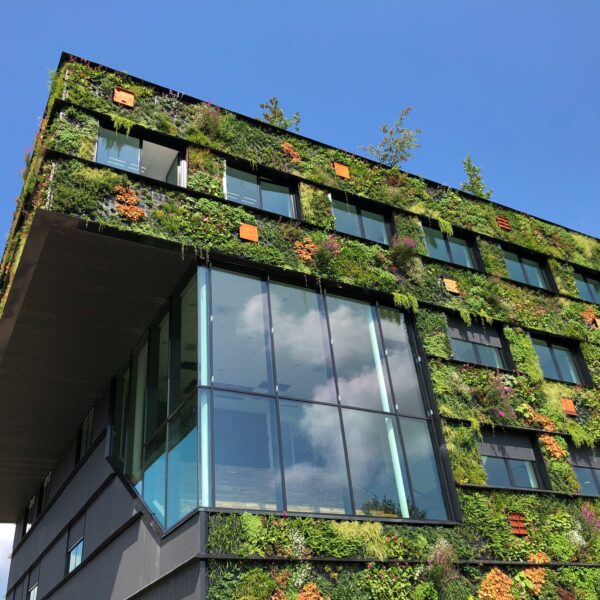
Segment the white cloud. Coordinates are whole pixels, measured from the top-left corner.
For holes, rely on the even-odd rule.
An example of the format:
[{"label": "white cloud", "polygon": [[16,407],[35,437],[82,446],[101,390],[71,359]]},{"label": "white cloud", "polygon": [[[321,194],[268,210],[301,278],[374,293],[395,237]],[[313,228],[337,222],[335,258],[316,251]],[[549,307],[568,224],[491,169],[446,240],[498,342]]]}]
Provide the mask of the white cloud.
[{"label": "white cloud", "polygon": [[12,550],[15,525],[13,524],[0,524],[0,597],[4,599],[4,594],[6,590],[7,584],[10,561],[9,556]]}]

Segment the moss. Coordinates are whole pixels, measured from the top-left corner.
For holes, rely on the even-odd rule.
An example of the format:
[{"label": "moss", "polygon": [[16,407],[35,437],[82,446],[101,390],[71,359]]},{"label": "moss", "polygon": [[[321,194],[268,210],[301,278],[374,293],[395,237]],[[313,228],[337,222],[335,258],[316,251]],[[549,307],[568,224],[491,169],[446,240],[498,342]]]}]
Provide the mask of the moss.
[{"label": "moss", "polygon": [[444,435],[451,462],[453,474],[456,481],[460,483],[467,483],[481,485],[485,485],[487,480],[487,476],[481,461],[476,441],[475,433],[472,428],[462,425],[454,425],[444,424]]},{"label": "moss", "polygon": [[187,187],[195,191],[218,197],[223,197],[224,160],[206,150],[194,147],[190,147],[187,154],[188,170]]},{"label": "moss", "polygon": [[417,316],[417,327],[426,353],[432,356],[443,358],[451,358],[451,353],[450,343],[447,334],[447,318],[444,313],[428,310],[420,310]]},{"label": "moss", "polygon": [[477,244],[486,272],[494,276],[501,277],[509,277],[509,275],[503,255],[501,247],[498,244],[490,242],[481,238],[477,238]]},{"label": "moss", "polygon": [[99,123],[97,119],[84,112],[80,111],[73,107],[67,107],[50,125],[46,139],[47,146],[52,149],[84,159],[93,160],[96,142],[99,130]]},{"label": "moss", "polygon": [[517,370],[523,372],[533,383],[541,383],[544,379],[537,355],[530,338],[526,332],[519,328],[507,327],[504,327],[504,334],[510,347],[510,351],[516,366]]},{"label": "moss", "polygon": [[299,191],[302,214],[303,218],[309,223],[323,228],[329,230],[334,228],[334,220],[331,207],[331,201],[327,192],[314,186],[301,182],[299,186]]}]

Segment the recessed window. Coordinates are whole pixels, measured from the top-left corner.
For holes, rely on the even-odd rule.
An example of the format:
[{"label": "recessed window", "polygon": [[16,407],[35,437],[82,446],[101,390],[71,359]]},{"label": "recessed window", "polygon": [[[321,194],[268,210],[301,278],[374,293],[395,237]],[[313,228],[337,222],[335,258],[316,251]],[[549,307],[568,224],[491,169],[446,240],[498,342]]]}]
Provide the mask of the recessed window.
[{"label": "recessed window", "polygon": [[575,282],[580,296],[583,301],[600,304],[600,279],[588,275],[581,272],[574,271]]},{"label": "recessed window", "polygon": [[487,485],[492,487],[525,488],[537,489],[541,486],[534,450],[529,436],[515,433],[508,433],[497,431],[484,431],[479,447],[482,463],[487,474]]},{"label": "recessed window", "polygon": [[152,142],[104,128],[100,128],[96,152],[96,162],[146,176],[161,181],[177,185],[184,185],[184,165],[178,150]]},{"label": "recessed window", "polygon": [[70,525],[67,540],[67,548],[66,573],[69,573],[79,566],[82,561],[83,556],[85,521],[85,515],[80,517]]},{"label": "recessed window", "polygon": [[93,421],[94,411],[92,409],[85,418],[80,427],[78,432],[78,436],[76,456],[76,462],[78,462],[87,452],[91,447],[93,440]]},{"label": "recessed window", "polygon": [[448,331],[452,352],[452,358],[459,361],[497,368],[507,368],[508,364],[507,357],[500,334],[495,327],[473,324],[467,325],[458,318],[448,318]]},{"label": "recessed window", "polygon": [[230,201],[260,209],[287,217],[295,217],[295,198],[291,187],[279,181],[275,181],[266,177],[227,166],[226,171],[226,198]]},{"label": "recessed window", "polygon": [[36,494],[30,500],[26,508],[24,519],[24,533],[27,533],[30,529],[38,515],[38,499]]},{"label": "recessed window", "polygon": [[575,352],[567,346],[540,338],[532,336],[531,339],[536,352],[545,378],[578,384],[582,382],[580,371],[577,365],[578,358]]},{"label": "recessed window", "polygon": [[475,263],[474,256],[475,249],[471,241],[455,236],[451,236],[436,229],[427,226],[423,226],[424,237],[429,256],[436,259],[470,268],[474,268]]},{"label": "recessed window", "polygon": [[544,289],[550,289],[550,276],[548,271],[544,264],[537,260],[503,249],[503,253],[506,266],[508,270],[510,279],[521,283]]},{"label": "recessed window", "polygon": [[571,462],[580,486],[579,492],[585,495],[596,496],[600,496],[600,456],[597,455],[595,449],[589,448],[581,448],[569,447]]},{"label": "recessed window", "polygon": [[49,501],[50,495],[50,486],[52,478],[52,473],[50,472],[44,479],[42,483],[40,494],[40,512],[44,511]]},{"label": "recessed window", "polygon": [[346,200],[333,198],[332,203],[332,207],[335,220],[335,227],[336,231],[352,235],[383,244],[389,244],[389,225],[388,220],[384,214],[359,206]]},{"label": "recessed window", "polygon": [[27,600],[37,600],[38,585],[39,579],[39,563],[30,570],[27,581],[27,594],[26,596]]},{"label": "recessed window", "polygon": [[67,572],[69,573],[81,564],[83,552],[83,545],[84,541],[81,539],[69,550],[68,555],[68,561]]}]

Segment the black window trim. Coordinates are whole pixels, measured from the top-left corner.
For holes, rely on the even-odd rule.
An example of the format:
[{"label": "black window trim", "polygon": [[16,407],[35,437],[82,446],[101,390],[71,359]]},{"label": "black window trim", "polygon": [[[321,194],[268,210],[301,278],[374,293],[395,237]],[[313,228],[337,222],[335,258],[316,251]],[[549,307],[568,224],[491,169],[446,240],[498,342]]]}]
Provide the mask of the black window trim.
[{"label": "black window trim", "polygon": [[[498,348],[503,365],[497,370],[506,371],[513,371],[515,367],[509,347],[505,337],[500,323],[495,321],[492,325],[482,322],[481,326],[484,330],[488,328],[492,329],[497,336],[501,346]],[[450,330],[453,326],[467,333],[472,326],[464,323],[458,314],[447,314],[447,336],[451,346],[451,339],[458,339],[463,342],[462,338],[455,338],[450,334]],[[498,368],[481,362],[478,346],[481,345],[488,347],[496,347],[486,344],[479,344],[475,342],[469,342],[473,347],[476,358],[478,362],[473,363],[453,358],[451,360],[461,363],[472,364],[479,367],[494,369]]]},{"label": "black window trim", "polygon": [[[503,254],[503,259],[506,265],[506,259],[503,252],[510,252],[516,255],[524,277],[525,283],[511,278],[509,273],[505,279],[514,283],[514,284],[524,286],[536,290],[556,294],[560,294],[548,262],[548,256],[540,254],[523,247],[504,242],[497,242]],[[541,287],[531,283],[530,282],[523,264],[523,258],[536,262],[539,267],[543,279],[547,287]]]},{"label": "black window trim", "polygon": [[[533,340],[536,339],[547,343],[553,363],[558,373],[562,377],[560,366],[555,356],[553,347],[554,345],[561,346],[568,349],[571,354],[580,382],[573,382],[563,379],[557,379],[549,377],[544,374],[544,379],[551,381],[556,381],[567,385],[576,386],[591,387],[593,382],[585,361],[581,352],[580,346],[578,342],[572,339],[548,334],[544,332],[536,331],[529,331],[529,336],[533,345]],[[538,356],[538,362],[542,368]]]},{"label": "black window trim", "polygon": [[[354,196],[338,190],[334,192],[328,190],[332,215],[335,223],[335,216],[333,210],[333,202],[336,201],[345,203],[356,208],[358,221],[360,232],[359,236],[340,231],[334,226],[335,232],[340,235],[359,240],[372,244],[377,244],[385,247],[389,247],[395,234],[395,229],[393,225],[393,215],[391,206],[386,209],[382,203],[374,203],[365,198]],[[384,221],[384,225],[388,239],[387,243],[372,240],[366,237],[364,224],[362,214],[363,210],[374,213],[383,217]]]},{"label": "black window trim", "polygon": [[[301,204],[299,200],[299,180],[286,174],[262,165],[256,165],[244,160],[227,157],[222,159],[224,163],[223,184],[223,197],[226,201],[235,205],[259,211],[267,215],[273,215],[294,221],[303,221],[303,217],[301,213]],[[227,188],[226,181],[228,168],[235,169],[256,176],[259,193],[259,201],[260,205],[255,207],[234,201],[227,198]],[[291,205],[293,214],[291,216],[283,215],[267,210],[263,208],[261,183],[262,181],[288,187],[291,199]]]},{"label": "black window trim", "polygon": [[[87,453],[87,452],[93,444],[94,411],[94,407],[89,411],[82,421],[78,429],[77,436],[75,463],[77,464]],[[84,433],[86,436],[86,442],[85,447],[81,446],[84,441]]]},{"label": "black window trim", "polygon": [[[426,257],[427,259],[445,264],[449,264],[456,267],[478,272],[485,273],[485,267],[482,260],[477,242],[477,235],[473,232],[468,230],[453,226],[453,234],[450,236],[439,228],[435,223],[431,222],[426,223],[421,220],[420,223],[423,234],[423,240],[428,253]],[[424,227],[440,232],[443,237],[448,255],[453,259],[452,251],[449,242],[448,237],[453,237],[466,242],[468,250],[473,266],[469,267],[456,262],[454,260],[448,261],[434,257],[429,254],[429,250],[425,236]]]},{"label": "black window trim", "polygon": [[[584,282],[589,291],[592,298],[595,297],[588,279],[592,279],[600,283],[600,273],[595,272],[591,270],[587,270],[582,267],[573,267],[573,273],[581,276],[584,280]],[[577,297],[580,301],[596,305],[600,305],[600,301],[588,300],[582,298],[576,283],[575,283],[577,291]]]}]

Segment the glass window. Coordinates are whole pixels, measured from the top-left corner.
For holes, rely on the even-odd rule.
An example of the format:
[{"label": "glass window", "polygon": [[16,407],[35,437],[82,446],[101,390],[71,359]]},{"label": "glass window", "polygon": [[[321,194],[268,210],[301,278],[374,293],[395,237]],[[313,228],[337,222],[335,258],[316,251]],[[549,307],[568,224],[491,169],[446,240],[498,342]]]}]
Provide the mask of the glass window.
[{"label": "glass window", "polygon": [[52,478],[52,473],[50,472],[44,479],[41,490],[40,497],[40,512],[44,511],[48,504],[50,497],[50,486]]},{"label": "glass window", "polygon": [[81,564],[82,560],[84,539],[81,539],[76,545],[69,550],[68,555],[68,559],[67,572],[69,573]]},{"label": "glass window", "polygon": [[166,447],[166,425],[159,429],[146,446],[144,456],[144,465],[143,498],[149,508],[159,523],[164,526],[165,523],[166,495],[166,457],[165,453]]},{"label": "glass window", "polygon": [[28,590],[27,597],[28,600],[37,600],[37,596],[38,584],[36,583]]},{"label": "glass window", "polygon": [[411,517],[422,519],[432,519],[443,520],[447,519],[447,514],[434,452],[431,435],[427,421],[419,419],[401,417],[399,420],[408,466],[409,475],[411,480],[414,504],[411,509]]},{"label": "glass window", "polygon": [[24,533],[28,532],[37,517],[38,511],[37,496],[33,496],[30,500],[26,508],[25,516],[24,521]]},{"label": "glass window", "polygon": [[388,391],[388,383],[381,345],[378,336],[374,308],[369,303],[333,296],[327,296],[327,305],[333,343],[333,350],[341,404],[368,408],[390,412],[392,408]]},{"label": "glass window", "polygon": [[282,510],[281,487],[274,400],[269,398],[214,392],[214,457],[215,503],[217,507],[276,510]]},{"label": "glass window", "polygon": [[335,225],[336,231],[359,237],[383,244],[389,244],[388,222],[385,215],[361,208],[354,203],[345,200],[335,199],[332,200],[332,208],[335,220]]},{"label": "glass window", "polygon": [[572,350],[564,346],[557,344],[538,338],[532,336],[532,342],[538,356],[543,373],[545,378],[569,382],[579,384],[581,380]]},{"label": "glass window", "polygon": [[549,288],[547,277],[541,263],[530,258],[524,257],[510,251],[503,249],[504,260],[511,280],[537,287],[545,289]]},{"label": "glass window", "polygon": [[169,360],[169,314],[167,313],[159,323],[157,327],[152,328],[150,332],[150,352],[149,357],[153,363],[149,367],[149,383],[146,398],[146,439],[150,438],[154,433],[164,422],[167,416],[167,409],[169,374],[168,370]]},{"label": "glass window", "polygon": [[96,162],[146,176],[158,180],[178,185],[179,152],[177,150],[121,133],[100,127],[96,152]]},{"label": "glass window", "polygon": [[198,462],[197,401],[194,396],[193,399],[180,409],[169,424],[168,441],[169,448],[168,452],[167,511],[167,528],[173,525],[198,506]]},{"label": "glass window", "polygon": [[84,456],[91,447],[93,440],[93,418],[94,414],[92,409],[84,419],[79,429],[78,436],[78,441],[76,457],[77,462]]},{"label": "glass window", "polygon": [[274,386],[270,342],[270,330],[268,320],[268,306],[265,282],[257,278],[239,275],[224,271],[212,270],[213,345],[212,351],[214,382],[215,387],[233,388],[245,392],[274,393]]},{"label": "glass window", "polygon": [[326,402],[336,402],[335,389],[331,360],[331,351],[321,295],[309,289],[275,283],[269,285],[273,327],[274,349],[276,364],[278,391],[281,396]]},{"label": "glass window", "polygon": [[430,227],[423,226],[424,236],[429,256],[447,262],[471,268],[473,268],[473,262],[470,244],[465,240],[454,236],[450,236],[440,231]]},{"label": "glass window", "polygon": [[479,444],[481,459],[487,475],[487,485],[493,487],[524,488],[539,489],[539,482],[536,467],[536,459],[530,437],[525,434],[503,432],[499,430],[483,431],[482,440]]},{"label": "glass window", "polygon": [[573,466],[580,488],[579,493],[592,496],[600,496],[600,471],[585,467]]},{"label": "glass window", "polygon": [[287,510],[297,512],[351,514],[346,467],[340,424],[339,409],[335,407],[292,401],[280,401],[281,429],[287,503]]},{"label": "glass window", "polygon": [[409,416],[424,417],[425,413],[415,364],[413,351],[410,344],[404,314],[398,310],[379,306],[379,314],[386,356],[390,374],[397,411],[401,414]]},{"label": "glass window", "polygon": [[456,318],[448,318],[448,331],[453,359],[465,362],[478,364],[495,368],[505,368],[506,364],[500,334],[494,327],[475,324],[468,325]]},{"label": "glass window", "polygon": [[231,201],[260,209],[287,217],[294,217],[295,213],[293,193],[289,186],[271,181],[258,175],[227,166],[226,171],[226,198]]},{"label": "glass window", "polygon": [[368,412],[349,409],[343,409],[344,430],[347,442],[349,463],[356,511],[359,515],[410,517],[410,490],[407,480],[406,466],[402,452],[398,428],[394,417]]},{"label": "glass window", "polygon": [[580,297],[585,301],[593,303],[600,304],[600,280],[579,272],[574,272],[575,281]]}]

